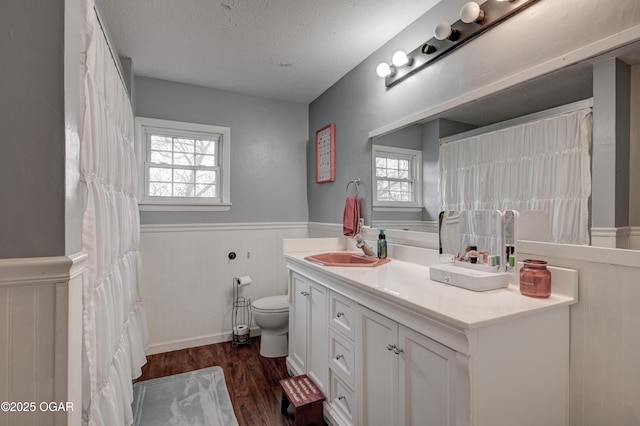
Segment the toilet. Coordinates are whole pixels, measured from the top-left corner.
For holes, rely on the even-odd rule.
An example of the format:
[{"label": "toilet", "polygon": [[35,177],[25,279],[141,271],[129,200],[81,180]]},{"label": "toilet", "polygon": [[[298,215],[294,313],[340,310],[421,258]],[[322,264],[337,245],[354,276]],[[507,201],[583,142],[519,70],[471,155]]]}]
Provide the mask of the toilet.
[{"label": "toilet", "polygon": [[252,304],[252,310],[255,323],[262,329],[261,334],[260,355],[270,358],[281,357],[288,355],[288,336],[289,310],[288,295],[282,295],[280,296],[271,296],[255,300]]}]

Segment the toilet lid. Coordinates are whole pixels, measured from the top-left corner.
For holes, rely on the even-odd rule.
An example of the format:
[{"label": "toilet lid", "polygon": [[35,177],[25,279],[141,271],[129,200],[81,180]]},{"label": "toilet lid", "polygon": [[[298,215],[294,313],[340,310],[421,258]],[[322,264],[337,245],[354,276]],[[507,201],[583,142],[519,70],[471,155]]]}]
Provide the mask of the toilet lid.
[{"label": "toilet lid", "polygon": [[255,300],[252,304],[255,310],[260,310],[272,312],[281,312],[288,311],[289,307],[287,295],[282,295],[278,296],[272,296],[259,299]]}]

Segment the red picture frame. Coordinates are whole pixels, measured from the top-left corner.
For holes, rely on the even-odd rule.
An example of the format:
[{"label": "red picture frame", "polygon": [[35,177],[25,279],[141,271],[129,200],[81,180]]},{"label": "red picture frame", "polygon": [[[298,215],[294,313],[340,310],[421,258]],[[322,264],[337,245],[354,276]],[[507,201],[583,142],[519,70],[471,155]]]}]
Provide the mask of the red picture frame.
[{"label": "red picture frame", "polygon": [[316,148],[316,183],[323,183],[335,181],[335,124],[332,123],[316,131],[315,150]]}]

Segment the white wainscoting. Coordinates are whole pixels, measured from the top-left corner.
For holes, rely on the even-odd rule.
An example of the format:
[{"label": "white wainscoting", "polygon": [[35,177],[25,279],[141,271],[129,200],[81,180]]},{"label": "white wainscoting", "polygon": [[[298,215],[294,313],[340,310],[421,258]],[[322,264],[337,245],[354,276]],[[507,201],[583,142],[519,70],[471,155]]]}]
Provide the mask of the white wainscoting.
[{"label": "white wainscoting", "polygon": [[[0,401],[35,402],[35,410],[28,412],[0,412],[0,426],[25,424],[42,425],[81,425],[82,403],[81,359],[82,335],[82,302],[83,274],[87,255],[82,252],[71,256],[0,260]],[[40,404],[50,402],[72,403],[73,410],[55,412],[41,409]]]},{"label": "white wainscoting", "polygon": [[[439,239],[437,225],[435,224],[430,228],[427,226],[422,229],[434,231],[433,232],[427,231],[428,232],[407,231],[396,229],[385,229],[386,238],[389,243],[437,250],[439,247]],[[343,237],[342,224],[327,223],[309,222],[309,236],[314,238],[325,237]],[[361,229],[361,233],[365,239],[370,243],[375,243],[378,237],[379,229],[367,226]],[[346,236],[350,249],[354,249],[355,245],[354,239]]]},{"label": "white wainscoting", "polygon": [[[283,238],[304,238],[308,237],[307,222],[301,223],[249,223],[166,225],[142,225],[140,251],[143,263],[143,299],[149,331],[149,346],[146,354],[157,353],[231,340],[231,324],[233,277],[250,275],[253,281],[252,285],[241,287],[241,294],[254,300],[263,297],[287,293],[287,276],[283,252]],[[235,252],[237,256],[234,261],[228,258],[229,252]],[[254,327],[252,335],[260,331]]]},{"label": "white wainscoting", "polygon": [[518,249],[522,259],[530,257],[548,260],[550,265],[579,270],[579,303],[571,307],[570,357],[570,424],[574,426],[597,425],[640,425],[640,308],[640,252],[631,250],[518,241]]}]

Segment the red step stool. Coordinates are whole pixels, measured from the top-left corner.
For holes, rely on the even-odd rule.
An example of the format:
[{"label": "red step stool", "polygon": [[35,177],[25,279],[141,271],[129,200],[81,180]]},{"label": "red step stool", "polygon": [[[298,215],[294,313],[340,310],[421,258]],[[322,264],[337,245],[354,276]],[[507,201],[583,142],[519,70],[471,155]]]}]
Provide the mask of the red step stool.
[{"label": "red step stool", "polygon": [[311,380],[305,374],[284,379],[279,382],[282,389],[281,413],[286,416],[289,403],[295,407],[294,425],[298,426],[317,425],[324,425],[323,412],[323,402],[325,397]]}]

